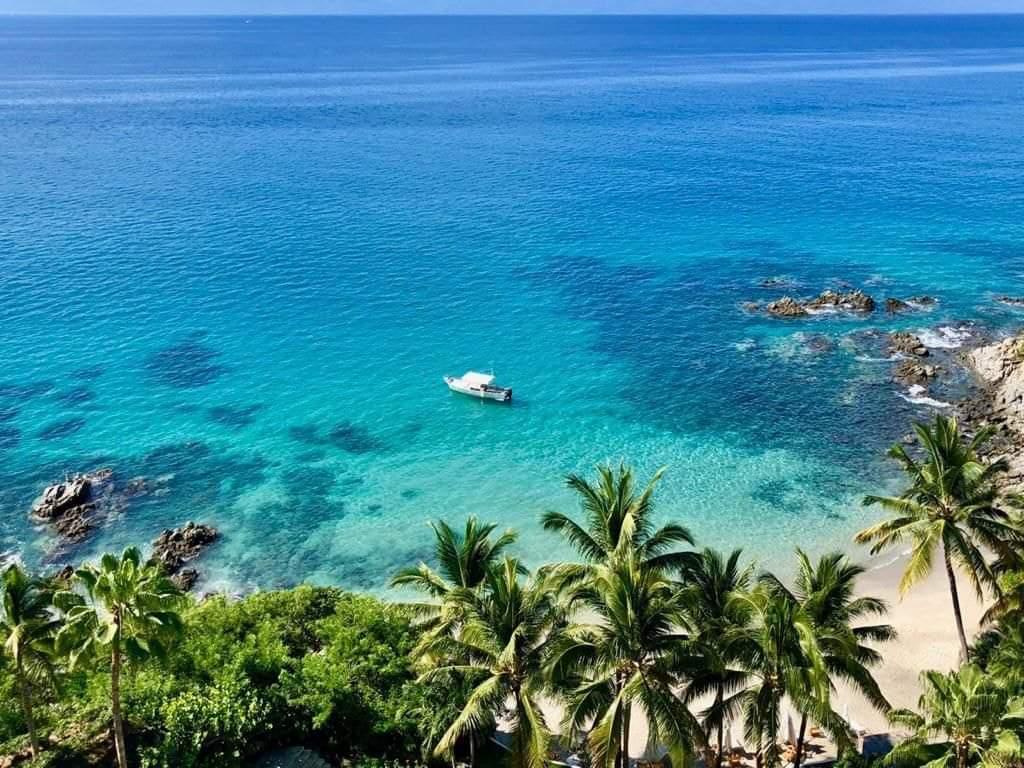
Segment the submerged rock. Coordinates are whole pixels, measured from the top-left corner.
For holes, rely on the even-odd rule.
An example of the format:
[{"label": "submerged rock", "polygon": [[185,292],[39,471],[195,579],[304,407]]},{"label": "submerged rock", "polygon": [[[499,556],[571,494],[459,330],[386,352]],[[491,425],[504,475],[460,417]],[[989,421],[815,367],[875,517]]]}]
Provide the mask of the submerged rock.
[{"label": "submerged rock", "polygon": [[812,353],[821,354],[830,352],[835,348],[835,344],[831,338],[822,334],[814,334],[805,338],[804,343],[805,348]]},{"label": "submerged rock", "polygon": [[994,300],[999,303],[1016,308],[1024,308],[1024,297],[1015,297],[1004,295],[1000,296],[996,296]]},{"label": "submerged rock", "polygon": [[761,279],[758,284],[762,288],[780,288],[785,289],[798,287],[796,281],[786,277],[777,276]]}]

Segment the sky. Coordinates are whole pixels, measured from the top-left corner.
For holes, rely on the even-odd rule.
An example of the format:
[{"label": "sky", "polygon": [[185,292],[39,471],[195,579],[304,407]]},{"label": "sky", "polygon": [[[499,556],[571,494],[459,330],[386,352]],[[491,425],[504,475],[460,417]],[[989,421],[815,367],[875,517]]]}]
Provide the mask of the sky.
[{"label": "sky", "polygon": [[304,14],[511,13],[719,13],[727,14],[764,13],[1024,13],[1024,0],[0,0],[0,13],[127,14],[237,14],[244,15],[300,13]]}]

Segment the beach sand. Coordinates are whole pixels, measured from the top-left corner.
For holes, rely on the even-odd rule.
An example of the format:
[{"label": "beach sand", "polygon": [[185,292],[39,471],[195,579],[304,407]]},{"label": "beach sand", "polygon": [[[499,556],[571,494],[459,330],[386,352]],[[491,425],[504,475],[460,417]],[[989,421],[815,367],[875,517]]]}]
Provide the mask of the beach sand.
[{"label": "beach sand", "polygon": [[[959,648],[946,573],[939,560],[928,578],[915,586],[901,599],[898,586],[907,558],[901,557],[893,561],[872,567],[860,580],[861,594],[884,598],[891,606],[886,621],[894,626],[899,634],[898,639],[879,648],[885,660],[875,673],[883,692],[893,707],[915,708],[920,694],[919,677],[921,672],[930,669],[948,671],[958,666]],[[843,713],[848,705],[849,716],[855,725],[872,732],[890,730],[886,718],[859,695],[841,687],[836,696],[836,711]],[[958,574],[957,583],[968,641],[977,632],[984,607],[964,577]]]}]

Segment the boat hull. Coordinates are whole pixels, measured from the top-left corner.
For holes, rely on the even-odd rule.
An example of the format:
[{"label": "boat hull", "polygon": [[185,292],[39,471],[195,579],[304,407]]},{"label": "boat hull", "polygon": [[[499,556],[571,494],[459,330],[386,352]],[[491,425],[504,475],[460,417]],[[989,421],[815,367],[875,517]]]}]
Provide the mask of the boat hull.
[{"label": "boat hull", "polygon": [[490,385],[480,385],[466,384],[452,377],[444,377],[444,381],[450,390],[454,392],[479,399],[507,403],[512,401],[512,392],[511,388],[498,387]]}]

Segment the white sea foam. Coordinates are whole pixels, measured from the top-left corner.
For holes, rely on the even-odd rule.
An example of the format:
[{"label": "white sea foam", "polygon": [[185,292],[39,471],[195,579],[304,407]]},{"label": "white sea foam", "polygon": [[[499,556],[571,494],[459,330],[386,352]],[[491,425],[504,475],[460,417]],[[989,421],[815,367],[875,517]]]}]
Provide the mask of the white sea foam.
[{"label": "white sea foam", "polygon": [[958,349],[971,337],[970,329],[963,327],[943,326],[936,329],[926,329],[918,332],[917,335],[926,347],[938,349]]},{"label": "white sea foam", "polygon": [[950,403],[938,400],[924,395],[927,391],[925,387],[920,385],[911,385],[905,394],[898,394],[901,398],[910,403],[919,405],[923,405],[935,408],[946,408],[950,407]]}]

